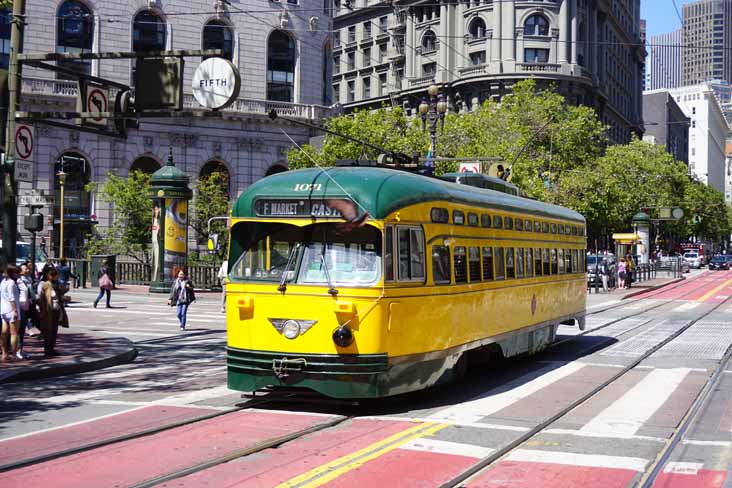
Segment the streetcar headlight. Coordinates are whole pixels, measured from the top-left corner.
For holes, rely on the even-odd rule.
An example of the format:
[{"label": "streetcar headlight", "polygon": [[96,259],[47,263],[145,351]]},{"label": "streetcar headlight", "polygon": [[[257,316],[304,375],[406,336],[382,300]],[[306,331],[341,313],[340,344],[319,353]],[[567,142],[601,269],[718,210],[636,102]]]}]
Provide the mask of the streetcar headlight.
[{"label": "streetcar headlight", "polygon": [[300,325],[297,321],[293,320],[287,320],[283,325],[282,334],[288,339],[295,339],[300,333]]},{"label": "streetcar headlight", "polygon": [[333,337],[334,343],[340,347],[347,347],[352,343],[354,339],[352,331],[346,326],[342,325],[336,329],[333,333]]}]

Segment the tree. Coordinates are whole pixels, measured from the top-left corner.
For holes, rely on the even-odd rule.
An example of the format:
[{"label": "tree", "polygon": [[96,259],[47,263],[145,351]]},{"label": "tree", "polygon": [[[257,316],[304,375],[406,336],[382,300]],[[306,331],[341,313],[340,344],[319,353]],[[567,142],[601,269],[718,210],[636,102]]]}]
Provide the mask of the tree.
[{"label": "tree", "polygon": [[133,171],[128,178],[123,178],[110,173],[103,184],[91,183],[87,185],[87,191],[97,191],[104,202],[112,203],[114,214],[109,227],[87,241],[86,251],[88,255],[97,254],[111,254],[128,255],[141,262],[150,263],[150,256],[152,201],[147,194],[150,182],[150,175],[139,171]]},{"label": "tree", "polygon": [[190,224],[196,233],[200,242],[207,242],[211,234],[218,234],[219,249],[216,253],[219,258],[223,258],[228,248],[228,233],[225,220],[217,220],[212,222],[210,235],[207,221],[212,217],[228,216],[230,207],[228,190],[229,182],[227,173],[215,171],[209,175],[203,176],[199,178],[193,202],[193,210]]}]

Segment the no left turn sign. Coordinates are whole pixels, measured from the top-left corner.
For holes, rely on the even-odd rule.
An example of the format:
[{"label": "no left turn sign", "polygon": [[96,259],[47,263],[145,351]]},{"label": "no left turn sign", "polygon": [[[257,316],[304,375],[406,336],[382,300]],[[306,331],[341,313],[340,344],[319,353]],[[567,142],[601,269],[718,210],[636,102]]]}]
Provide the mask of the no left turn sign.
[{"label": "no left turn sign", "polygon": [[19,160],[32,161],[34,142],[34,132],[32,127],[25,125],[18,125],[16,129],[15,136],[16,154]]},{"label": "no left turn sign", "polygon": [[[108,95],[107,91],[99,88],[90,88],[87,95],[87,101],[86,106],[89,113],[100,114],[108,111]],[[87,118],[85,122],[97,125],[106,125],[107,123],[106,118],[101,117]]]}]

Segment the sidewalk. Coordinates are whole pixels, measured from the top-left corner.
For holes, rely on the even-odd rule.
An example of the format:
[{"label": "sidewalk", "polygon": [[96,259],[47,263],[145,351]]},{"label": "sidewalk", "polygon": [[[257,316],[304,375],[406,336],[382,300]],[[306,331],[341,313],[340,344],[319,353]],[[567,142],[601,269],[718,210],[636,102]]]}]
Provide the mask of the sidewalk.
[{"label": "sidewalk", "polygon": [[129,362],[135,359],[137,355],[137,350],[127,338],[110,338],[93,336],[89,334],[73,331],[73,324],[70,329],[59,328],[56,350],[62,355],[51,358],[45,358],[43,352],[43,341],[41,336],[25,337],[24,352],[29,355],[31,359],[0,363],[0,384],[6,383],[48,378],[86,372]]}]

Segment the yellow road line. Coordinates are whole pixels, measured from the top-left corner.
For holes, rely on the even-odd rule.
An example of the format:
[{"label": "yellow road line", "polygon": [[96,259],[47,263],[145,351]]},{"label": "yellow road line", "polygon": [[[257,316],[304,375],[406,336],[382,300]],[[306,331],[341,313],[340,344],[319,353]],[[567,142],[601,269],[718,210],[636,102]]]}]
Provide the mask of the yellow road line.
[{"label": "yellow road line", "polygon": [[724,288],[728,286],[732,285],[732,279],[725,281],[724,283],[713,289],[698,299],[696,300],[701,302],[705,301],[711,297]]},{"label": "yellow road line", "polygon": [[320,486],[368,462],[389,452],[414,439],[431,435],[444,428],[450,424],[427,422],[410,428],[379,441],[351,454],[342,457],[320,466],[277,486],[276,488],[312,488]]}]

